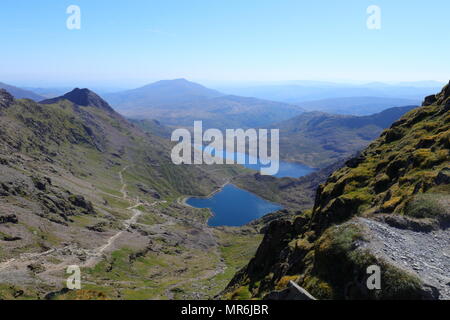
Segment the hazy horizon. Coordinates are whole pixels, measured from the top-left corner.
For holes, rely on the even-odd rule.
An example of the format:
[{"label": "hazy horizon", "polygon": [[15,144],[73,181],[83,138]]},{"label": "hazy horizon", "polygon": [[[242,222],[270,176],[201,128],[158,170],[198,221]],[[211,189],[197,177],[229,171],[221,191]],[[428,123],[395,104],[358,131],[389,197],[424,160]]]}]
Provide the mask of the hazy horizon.
[{"label": "hazy horizon", "polygon": [[357,81],[332,79],[328,80],[313,80],[309,79],[297,80],[271,81],[222,81],[198,80],[181,77],[170,79],[151,79],[146,82],[138,81],[128,85],[118,85],[102,83],[91,83],[88,81],[82,81],[70,83],[60,83],[56,82],[48,83],[44,83],[40,80],[23,82],[21,81],[11,82],[0,78],[0,82],[26,89],[61,89],[71,90],[75,88],[85,88],[96,89],[105,92],[112,92],[125,90],[129,90],[142,87],[160,81],[170,81],[180,79],[184,79],[190,82],[193,82],[209,88],[237,88],[273,86],[315,86],[336,85],[344,87],[351,86],[359,86],[363,87],[378,84],[383,85],[405,87],[409,86],[414,87],[433,87],[445,85],[450,79],[446,81],[431,80],[403,81]]}]

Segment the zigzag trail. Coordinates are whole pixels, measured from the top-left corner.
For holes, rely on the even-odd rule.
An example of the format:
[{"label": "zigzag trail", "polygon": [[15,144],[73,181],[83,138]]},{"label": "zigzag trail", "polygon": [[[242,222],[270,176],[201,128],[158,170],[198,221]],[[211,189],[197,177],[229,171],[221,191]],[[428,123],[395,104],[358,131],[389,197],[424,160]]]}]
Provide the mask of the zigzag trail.
[{"label": "zigzag trail", "polygon": [[[127,209],[132,211],[133,215],[127,220],[123,221],[123,228],[125,229],[118,232],[109,238],[105,244],[94,249],[90,249],[76,248],[72,245],[68,245],[61,248],[54,248],[41,253],[25,253],[16,258],[14,258],[0,264],[0,271],[3,271],[7,269],[11,269],[26,268],[26,266],[36,261],[41,257],[56,253],[61,253],[67,251],[75,251],[83,253],[90,258],[79,267],[89,267],[94,265],[102,259],[105,251],[114,245],[115,241],[125,232],[128,232],[130,226],[136,223],[140,215],[142,215],[142,211],[136,209],[138,206],[146,204],[152,206],[156,205],[158,201],[151,204],[142,202],[138,199],[136,199],[136,203],[132,206],[128,207]],[[47,274],[54,271],[66,269],[70,265],[69,261],[65,261],[56,265],[49,264],[45,266],[46,271],[42,274]],[[122,185],[120,191],[124,200],[132,201],[128,196],[126,189],[127,185],[124,181],[123,172],[131,166],[125,166],[119,173],[119,178]],[[70,260],[69,256],[66,260]]]},{"label": "zigzag trail", "polygon": [[[167,201],[157,201],[150,203],[139,199],[131,199],[126,191],[127,185],[124,180],[123,173],[131,166],[125,166],[118,174],[121,184],[120,192],[122,196],[121,198],[135,204],[126,209],[132,212],[131,217],[123,222],[122,229],[107,239],[105,243],[98,247],[93,249],[88,249],[80,248],[75,245],[69,245],[59,248],[53,248],[47,251],[39,253],[25,253],[16,258],[14,258],[0,264],[0,281],[3,278],[14,278],[18,275],[23,274],[28,272],[27,268],[30,264],[39,262],[46,270],[36,275],[42,280],[48,284],[53,283],[59,286],[62,281],[60,272],[66,270],[69,265],[77,265],[85,268],[94,266],[106,257],[106,252],[114,248],[115,243],[125,232],[133,232],[130,227],[138,222],[138,218],[144,213],[137,208],[142,205],[150,206],[154,206],[160,203],[164,203]],[[221,255],[216,246],[215,254],[218,256],[218,263],[214,269],[207,270],[197,277],[180,281],[164,289],[166,298],[173,299],[174,295],[172,289],[191,283],[212,278],[217,275],[224,272],[226,267],[224,263],[221,259]],[[178,219],[159,212],[158,215],[165,219],[165,222],[151,226],[155,229],[161,229],[176,224]],[[49,263],[43,259],[39,259],[46,256],[53,256],[62,261],[56,265]],[[212,230],[206,226],[205,231],[213,238]],[[79,256],[86,256],[84,262],[80,263]]]}]

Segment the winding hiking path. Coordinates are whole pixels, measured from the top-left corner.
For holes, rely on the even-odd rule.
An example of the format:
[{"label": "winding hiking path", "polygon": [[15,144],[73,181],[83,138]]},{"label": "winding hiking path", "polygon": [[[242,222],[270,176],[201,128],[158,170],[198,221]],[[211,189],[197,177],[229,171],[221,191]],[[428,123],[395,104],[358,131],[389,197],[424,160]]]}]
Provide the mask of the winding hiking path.
[{"label": "winding hiking path", "polygon": [[[84,268],[92,267],[105,258],[108,252],[113,250],[118,239],[127,232],[133,232],[130,227],[138,223],[138,219],[144,213],[137,208],[142,205],[150,207],[167,201],[162,200],[150,203],[144,200],[130,198],[127,191],[127,185],[124,178],[124,172],[131,166],[125,166],[118,173],[118,177],[121,185],[120,190],[121,196],[115,196],[127,201],[131,204],[126,209],[132,212],[130,217],[122,222],[122,228],[107,238],[103,244],[97,247],[90,249],[79,248],[77,245],[73,244],[57,248],[53,248],[47,251],[39,253],[24,253],[17,257],[4,262],[0,264],[0,271],[8,270],[11,274],[5,273],[7,279],[12,276],[14,279],[16,272],[27,274],[27,268],[30,264],[37,263],[43,266],[45,271],[38,273],[39,278],[44,279],[48,283],[61,284],[61,276],[58,272],[65,271],[69,265],[77,265]],[[188,284],[204,280],[210,279],[224,272],[226,267],[216,244],[213,254],[217,256],[217,262],[210,270],[205,270],[195,277],[182,280],[169,286],[164,290],[166,299],[174,299],[174,293],[172,289]],[[146,225],[146,227],[158,234],[164,233],[166,228],[170,226],[183,223],[181,219],[160,212],[156,213],[165,221],[151,226]],[[52,264],[42,257],[50,256],[60,260],[59,264]],[[215,239],[212,229],[205,225],[203,230],[213,239]],[[80,256],[86,256],[84,262],[80,262]],[[212,192],[210,196],[221,190],[222,187]],[[227,185],[228,181],[222,185]]]},{"label": "winding hiking path", "polygon": [[[123,199],[131,202],[135,201],[136,203],[132,206],[128,207],[127,210],[131,210],[133,214],[131,217],[123,222],[123,226],[124,230],[119,231],[107,239],[106,243],[103,245],[93,249],[89,249],[75,248],[78,251],[82,251],[89,257],[86,262],[80,265],[82,267],[89,267],[94,265],[101,260],[105,251],[114,245],[115,242],[123,233],[128,231],[130,226],[136,223],[140,215],[142,215],[142,211],[138,210],[137,207],[144,204],[138,199],[134,200],[129,198],[126,190],[127,185],[124,181],[123,172],[131,166],[126,166],[118,174],[122,186],[120,190]],[[60,253],[68,250],[75,249],[70,245],[59,248],[53,248],[47,251],[39,253],[22,253],[19,257],[8,260],[0,264],[0,272],[11,267],[15,268],[24,267],[37,261],[41,257],[56,253]],[[66,258],[64,261],[56,265],[45,265],[46,270],[45,274],[55,271],[67,268],[67,266],[73,264],[67,260],[70,258]],[[149,205],[154,205],[158,202],[155,202]]]},{"label": "winding hiking path", "polygon": [[[144,203],[139,200],[139,197],[135,200],[129,198],[126,190],[127,186],[123,177],[123,173],[131,166],[125,166],[118,174],[119,178],[122,185],[120,191],[122,194],[122,198],[130,202],[135,201],[136,203],[132,206],[128,207],[127,210],[131,210],[133,214],[130,218],[124,221],[123,224],[124,229],[118,232],[107,240],[107,243],[93,250],[94,256],[86,262],[82,267],[86,267],[93,266],[100,259],[105,251],[111,247],[112,247],[115,242],[123,233],[128,231],[131,225],[136,223],[139,217],[144,213],[136,208]],[[156,202],[152,204],[153,206]]]}]

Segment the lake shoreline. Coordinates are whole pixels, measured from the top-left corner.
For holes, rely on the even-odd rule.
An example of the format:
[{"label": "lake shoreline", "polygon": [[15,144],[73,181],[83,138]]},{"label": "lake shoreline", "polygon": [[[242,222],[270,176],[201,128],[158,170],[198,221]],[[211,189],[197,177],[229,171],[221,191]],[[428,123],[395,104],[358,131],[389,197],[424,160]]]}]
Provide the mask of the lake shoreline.
[{"label": "lake shoreline", "polygon": [[[231,183],[231,179],[230,179],[225,182],[219,187],[218,187],[209,194],[205,196],[196,196],[192,195],[184,196],[180,197],[178,202],[181,204],[191,208],[199,209],[197,208],[192,206],[187,203],[187,201],[191,198],[208,199],[212,197],[216,194],[222,191],[225,186]],[[211,213],[213,212],[210,209]]]},{"label": "lake shoreline", "polygon": [[[250,191],[240,188],[228,181],[224,183],[221,187],[215,190],[206,196],[196,197],[186,197],[180,198],[181,203],[189,207],[197,209],[207,209],[211,216],[205,221],[208,226],[213,228],[222,226],[237,227],[245,225],[267,214],[281,210],[285,207],[278,203],[266,200]],[[187,202],[192,199],[192,205]],[[224,193],[218,195],[222,190]],[[214,218],[214,222],[210,220]]]}]

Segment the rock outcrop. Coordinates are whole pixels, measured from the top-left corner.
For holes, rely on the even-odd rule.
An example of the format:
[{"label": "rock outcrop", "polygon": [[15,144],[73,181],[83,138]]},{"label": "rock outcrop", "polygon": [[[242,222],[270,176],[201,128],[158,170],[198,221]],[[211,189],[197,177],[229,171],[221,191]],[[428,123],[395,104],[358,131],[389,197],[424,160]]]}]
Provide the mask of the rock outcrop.
[{"label": "rock outcrop", "polygon": [[10,93],[3,89],[0,89],[0,109],[3,108],[7,108],[14,102],[14,98]]},{"label": "rock outcrop", "polygon": [[18,223],[18,219],[16,215],[14,214],[0,214],[0,224],[4,224],[9,223],[16,224]]}]

